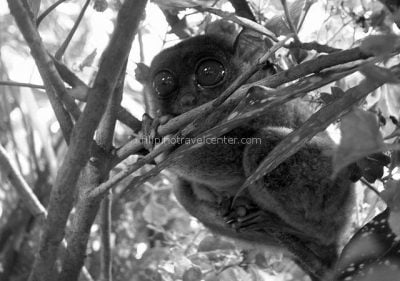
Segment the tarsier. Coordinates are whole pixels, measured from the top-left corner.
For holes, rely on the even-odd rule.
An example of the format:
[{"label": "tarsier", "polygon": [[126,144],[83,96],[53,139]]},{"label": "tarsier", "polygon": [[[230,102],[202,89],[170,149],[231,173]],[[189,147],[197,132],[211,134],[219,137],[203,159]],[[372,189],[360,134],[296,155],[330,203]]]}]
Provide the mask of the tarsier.
[{"label": "tarsier", "polygon": [[[262,141],[252,144],[230,143],[207,144],[200,147],[180,159],[171,169],[178,175],[179,179],[174,191],[178,200],[189,213],[197,218],[207,227],[217,233],[256,244],[284,249],[310,276],[314,280],[320,280],[328,270],[332,268],[337,258],[337,246],[344,228],[348,222],[349,211],[353,203],[352,182],[348,170],[342,171],[334,181],[330,181],[331,171],[331,160],[327,153],[334,145],[325,133],[316,136],[299,151],[257,182],[246,189],[235,202],[233,206],[229,204],[243,182],[256,168],[263,159],[283,138],[300,125],[309,117],[310,111],[304,102],[296,100],[272,109],[261,118],[245,123],[223,136],[239,140],[253,138]],[[151,65],[147,83],[162,115],[176,116],[218,97],[243,70],[244,66],[249,63],[248,45],[241,45],[240,35],[234,44],[214,35],[204,35],[191,38],[163,51],[155,57]],[[267,66],[260,75],[269,75],[273,71]]]}]

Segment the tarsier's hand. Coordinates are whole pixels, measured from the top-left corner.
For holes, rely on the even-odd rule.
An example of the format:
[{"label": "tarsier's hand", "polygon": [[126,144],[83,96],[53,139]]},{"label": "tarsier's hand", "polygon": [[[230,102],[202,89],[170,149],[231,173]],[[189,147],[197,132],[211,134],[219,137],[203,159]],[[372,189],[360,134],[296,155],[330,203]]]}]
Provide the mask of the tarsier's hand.
[{"label": "tarsier's hand", "polygon": [[161,138],[158,133],[157,131],[159,126],[162,125],[166,124],[172,117],[171,115],[167,115],[159,116],[153,118],[149,115],[146,112],[142,117],[142,128],[140,138],[141,136],[141,141],[146,149],[149,151],[153,150],[154,146],[158,143],[160,142]]},{"label": "tarsier's hand", "polygon": [[228,225],[234,229],[239,232],[244,230],[245,225],[240,222],[247,220],[246,217],[259,211],[259,208],[252,202],[248,199],[243,197],[238,197],[233,204],[233,197],[225,197],[223,201],[220,204],[221,214]]}]

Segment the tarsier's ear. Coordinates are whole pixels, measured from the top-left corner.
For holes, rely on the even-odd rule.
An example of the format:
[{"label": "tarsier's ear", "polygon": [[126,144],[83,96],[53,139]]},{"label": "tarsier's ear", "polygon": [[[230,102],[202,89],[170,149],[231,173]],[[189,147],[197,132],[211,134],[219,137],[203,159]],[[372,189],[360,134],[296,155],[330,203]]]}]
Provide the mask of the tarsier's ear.
[{"label": "tarsier's ear", "polygon": [[137,67],[135,71],[135,76],[137,81],[144,85],[145,84],[147,84],[150,78],[150,68],[146,65],[143,63],[137,63]]},{"label": "tarsier's ear", "polygon": [[207,35],[213,35],[217,37],[218,38],[223,38],[232,48],[237,37],[240,32],[240,27],[236,24],[229,21],[223,20],[217,20],[210,23],[206,26],[205,33]]},{"label": "tarsier's ear", "polygon": [[247,29],[243,29],[236,38],[234,44],[235,56],[239,58],[245,62],[252,63],[262,55],[266,53],[268,49],[272,46],[272,42],[268,38],[264,38],[261,34]]},{"label": "tarsier's ear", "polygon": [[143,63],[137,63],[137,67],[135,71],[135,76],[137,81],[139,82],[144,86],[143,91],[145,110],[146,113],[150,114],[150,116],[155,117],[157,113],[156,113],[159,108],[159,102],[157,98],[151,89],[151,85],[152,81],[150,81],[151,77],[150,76],[150,67],[146,65]]}]

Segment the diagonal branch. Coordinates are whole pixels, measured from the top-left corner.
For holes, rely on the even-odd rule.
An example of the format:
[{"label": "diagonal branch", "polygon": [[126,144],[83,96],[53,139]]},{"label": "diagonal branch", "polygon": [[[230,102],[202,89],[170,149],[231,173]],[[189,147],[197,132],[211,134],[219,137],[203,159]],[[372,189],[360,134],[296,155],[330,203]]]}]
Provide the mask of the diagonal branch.
[{"label": "diagonal branch", "polygon": [[[269,103],[262,104],[261,107],[253,109],[253,113],[244,115],[239,118],[233,118],[222,124],[205,132],[200,135],[196,134],[196,130],[190,129],[188,130],[195,133],[196,137],[217,137],[228,131],[237,125],[243,123],[244,119],[248,120],[260,116],[267,111],[269,107],[280,105],[295,97],[297,97],[322,86],[342,78],[345,76],[355,72],[359,66],[345,68],[341,71],[333,70],[306,78],[288,87],[279,90],[279,95],[276,99]],[[145,164],[150,163],[159,154],[173,147],[173,142],[166,141],[132,165],[126,168],[91,192],[91,196],[95,197],[100,196],[118,182]],[[141,184],[150,177],[156,174],[163,169],[174,163],[174,161],[190,150],[191,146],[184,144],[178,148],[164,161],[140,178],[134,179],[135,183]],[[225,102],[235,106],[240,101],[240,97],[236,96]],[[186,137],[178,133],[171,137],[176,139]],[[137,141],[130,143],[134,146],[139,146],[141,142]],[[199,125],[200,131],[208,128],[203,128]],[[248,89],[243,92],[241,98],[246,93]],[[203,110],[200,114],[204,113],[204,107]],[[212,109],[212,101],[210,107]],[[207,123],[208,127],[211,124]]]},{"label": "diagonal branch", "polygon": [[[224,121],[214,127],[194,136],[194,138],[201,139],[205,139],[219,137],[225,133],[246,122],[254,119],[259,118],[268,113],[269,108],[278,107],[291,100],[305,95],[305,94],[351,74],[358,70],[360,66],[345,68],[342,70],[332,70],[313,75],[314,76],[307,77],[287,87],[275,91],[271,97],[267,95],[264,99],[256,101],[251,97],[247,98],[251,105],[250,107],[247,103],[247,100],[242,100],[244,105],[248,107],[246,112],[234,111],[226,114]],[[130,186],[137,186],[142,184],[151,177],[157,174],[162,170],[173,164],[186,153],[190,153],[192,148],[196,148],[195,143],[184,143],[176,149],[163,161],[147,173],[134,179]],[[233,118],[228,118],[231,116],[236,116]],[[216,120],[217,122],[221,120]],[[365,63],[360,64],[364,65]]]},{"label": "diagonal branch", "polygon": [[0,145],[0,167],[1,172],[10,182],[16,189],[19,195],[24,203],[27,207],[31,214],[36,217],[40,217],[43,220],[46,216],[46,210],[42,205],[24,179],[16,167],[14,167],[3,146]]},{"label": "diagonal branch", "polygon": [[[232,96],[235,99],[243,98],[244,96],[251,87],[259,85],[274,88],[286,83],[290,82],[313,73],[317,73],[327,68],[367,58],[371,56],[361,52],[359,48],[355,48],[326,55],[322,55],[313,60],[307,61],[295,66],[288,70],[280,72],[276,74],[250,84],[246,84],[239,88]],[[198,117],[202,112],[207,111],[211,108],[215,100],[213,100],[178,116],[170,120],[167,124],[163,125],[158,128],[158,133],[161,137],[175,132],[188,124]],[[136,153],[144,147],[137,138],[132,140],[117,150],[114,164],[118,163],[130,155]]]},{"label": "diagonal branch", "polygon": [[73,126],[71,118],[61,102],[60,97],[67,96],[65,87],[54,66],[51,59],[46,50],[34,24],[31,19],[28,12],[24,7],[23,3],[19,0],[14,1],[8,0],[10,10],[19,28],[30,48],[32,56],[34,59],[44,83],[48,97],[59,123],[65,139],[69,140]]}]

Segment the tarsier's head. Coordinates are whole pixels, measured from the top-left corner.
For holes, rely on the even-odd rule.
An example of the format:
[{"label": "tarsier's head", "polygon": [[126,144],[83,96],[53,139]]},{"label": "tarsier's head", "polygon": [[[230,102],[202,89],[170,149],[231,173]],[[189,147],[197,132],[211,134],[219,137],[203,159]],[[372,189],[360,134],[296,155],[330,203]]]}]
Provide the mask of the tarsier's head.
[{"label": "tarsier's head", "polygon": [[157,97],[158,103],[162,114],[178,115],[213,99],[222,93],[236,77],[238,70],[237,62],[233,48],[229,44],[214,36],[199,36],[186,40],[163,51],[154,58],[150,68],[149,85],[151,89],[153,96]]}]

